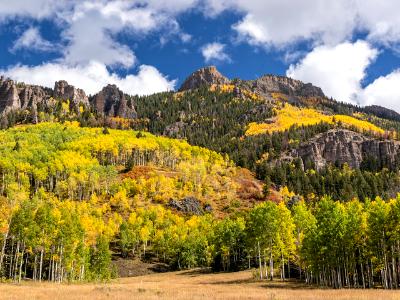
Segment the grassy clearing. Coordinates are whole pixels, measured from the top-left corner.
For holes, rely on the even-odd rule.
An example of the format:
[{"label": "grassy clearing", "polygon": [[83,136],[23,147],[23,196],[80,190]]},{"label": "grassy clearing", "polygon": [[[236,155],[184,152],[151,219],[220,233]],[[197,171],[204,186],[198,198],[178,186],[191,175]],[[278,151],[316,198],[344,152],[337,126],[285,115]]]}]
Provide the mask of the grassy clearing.
[{"label": "grassy clearing", "polygon": [[311,288],[301,283],[295,282],[263,282],[253,281],[251,271],[246,271],[234,273],[206,274],[194,271],[183,271],[179,272],[154,274],[128,278],[122,278],[106,284],[51,284],[47,283],[37,284],[26,282],[20,285],[8,284],[0,284],[0,299],[172,299],[176,300],[185,299],[285,299],[294,299],[298,300],[307,299],[344,299],[389,299],[400,299],[400,291],[372,290],[357,290],[347,289],[339,290]]}]

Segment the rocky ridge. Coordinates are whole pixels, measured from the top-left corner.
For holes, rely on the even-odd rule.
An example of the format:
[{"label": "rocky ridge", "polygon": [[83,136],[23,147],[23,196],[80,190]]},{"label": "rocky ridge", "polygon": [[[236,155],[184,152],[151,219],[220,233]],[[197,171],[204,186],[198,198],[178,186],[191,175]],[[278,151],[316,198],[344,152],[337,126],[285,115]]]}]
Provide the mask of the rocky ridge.
[{"label": "rocky ridge", "polygon": [[310,83],[304,83],[298,80],[282,76],[270,75],[266,75],[254,80],[244,80],[236,79],[231,81],[217,70],[215,66],[210,66],[198,70],[193,73],[184,81],[179,90],[180,91],[195,89],[204,86],[227,84],[233,84],[238,88],[244,88],[262,96],[269,98],[271,93],[282,93],[290,96],[307,97],[325,97],[325,96],[321,88],[314,86]]},{"label": "rocky ridge", "polygon": [[261,95],[267,95],[270,93],[282,93],[290,96],[309,97],[325,97],[325,96],[321,88],[313,86],[311,83],[304,83],[301,81],[293,79],[288,77],[272,75],[265,75],[255,80],[243,81],[242,82],[244,85],[249,87],[254,92]]},{"label": "rocky ridge", "polygon": [[67,81],[63,80],[55,82],[54,89],[34,85],[30,85],[22,83],[18,83],[10,79],[4,77],[0,77],[0,114],[6,114],[12,111],[31,110],[36,111],[38,106],[48,107],[54,104],[53,98],[57,100],[69,100],[71,109],[74,109],[79,112],[78,106],[82,105],[86,107],[92,107],[101,114],[111,117],[136,118],[136,112],[132,103],[128,102],[123,92],[114,85],[109,85],[105,87],[97,94],[91,97],[87,96],[83,90],[70,85]]}]

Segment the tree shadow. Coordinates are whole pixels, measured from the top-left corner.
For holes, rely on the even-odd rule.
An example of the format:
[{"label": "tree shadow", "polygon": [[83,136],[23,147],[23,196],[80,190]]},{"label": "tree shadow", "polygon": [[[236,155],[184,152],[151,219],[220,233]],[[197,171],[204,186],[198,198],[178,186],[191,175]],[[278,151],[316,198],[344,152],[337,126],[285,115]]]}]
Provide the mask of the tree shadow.
[{"label": "tree shadow", "polygon": [[210,268],[203,268],[199,269],[195,269],[191,270],[183,271],[177,274],[180,276],[184,275],[185,276],[195,277],[206,274],[219,274],[211,271],[213,270]]}]

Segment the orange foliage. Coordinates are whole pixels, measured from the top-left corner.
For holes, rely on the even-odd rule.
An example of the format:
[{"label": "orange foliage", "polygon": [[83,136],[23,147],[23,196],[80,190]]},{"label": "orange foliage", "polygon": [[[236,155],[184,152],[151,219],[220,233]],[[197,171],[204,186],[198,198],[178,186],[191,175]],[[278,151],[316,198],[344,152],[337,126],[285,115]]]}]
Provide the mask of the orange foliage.
[{"label": "orange foliage", "polygon": [[227,93],[232,92],[234,91],[235,85],[229,84],[223,84],[219,85],[215,84],[212,84],[209,89],[209,90],[213,92],[218,90],[219,91]]}]

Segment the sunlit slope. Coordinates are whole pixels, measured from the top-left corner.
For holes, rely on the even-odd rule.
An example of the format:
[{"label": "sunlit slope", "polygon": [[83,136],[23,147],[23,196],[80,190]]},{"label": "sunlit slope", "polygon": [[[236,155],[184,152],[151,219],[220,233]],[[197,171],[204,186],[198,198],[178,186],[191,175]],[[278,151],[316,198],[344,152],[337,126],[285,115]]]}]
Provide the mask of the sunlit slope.
[{"label": "sunlit slope", "polygon": [[267,123],[259,123],[253,122],[249,124],[245,135],[254,135],[277,132],[281,132],[287,130],[293,126],[311,126],[323,122],[330,124],[339,124],[344,127],[351,128],[353,127],[362,132],[371,132],[375,134],[383,134],[384,130],[377,126],[367,121],[358,119],[354,117],[346,115],[328,115],[312,108],[298,108],[286,103],[282,108],[276,110],[276,116]]},{"label": "sunlit slope", "polygon": [[32,194],[41,188],[61,199],[86,200],[94,193],[98,195],[108,194],[110,189],[119,185],[127,187],[131,204],[141,205],[152,202],[165,204],[172,199],[179,199],[190,196],[213,206],[222,206],[236,198],[238,193],[242,188],[237,181],[239,171],[227,157],[205,148],[189,145],[186,141],[155,136],[149,133],[95,128],[81,128],[75,123],[60,124],[56,123],[41,123],[43,124],[21,126],[0,132],[0,188],[6,195],[16,188]]}]

